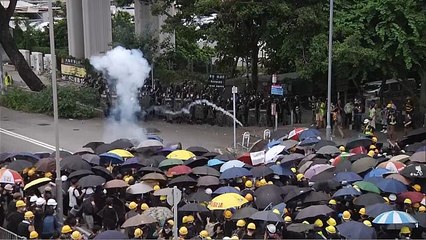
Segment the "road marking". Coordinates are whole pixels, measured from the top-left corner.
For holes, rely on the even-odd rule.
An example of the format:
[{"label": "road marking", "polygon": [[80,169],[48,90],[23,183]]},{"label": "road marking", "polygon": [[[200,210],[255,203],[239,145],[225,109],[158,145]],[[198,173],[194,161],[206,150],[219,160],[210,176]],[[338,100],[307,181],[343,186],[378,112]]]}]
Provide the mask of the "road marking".
[{"label": "road marking", "polygon": [[[0,133],[2,133],[9,136],[25,141],[50,150],[54,151],[56,150],[55,146],[50,145],[46,143],[42,142],[32,138],[24,136],[14,132],[6,130],[7,129],[0,128]],[[59,150],[65,150],[63,149],[59,148],[61,149]],[[66,149],[65,151],[67,151]]]}]

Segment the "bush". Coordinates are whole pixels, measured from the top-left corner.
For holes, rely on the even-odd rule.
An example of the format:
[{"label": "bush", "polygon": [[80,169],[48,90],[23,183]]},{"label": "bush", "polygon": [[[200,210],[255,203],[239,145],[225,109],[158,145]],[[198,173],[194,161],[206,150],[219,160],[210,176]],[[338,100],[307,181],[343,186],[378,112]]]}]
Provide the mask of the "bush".
[{"label": "bush", "polygon": [[[68,86],[58,87],[58,112],[60,118],[66,118],[85,119],[95,117],[95,110],[94,108],[99,106],[100,98],[95,89],[82,87]],[[0,105],[15,110],[53,115],[52,87],[49,87],[39,92],[33,92],[25,90],[21,88],[12,88],[4,95],[0,97]]]}]

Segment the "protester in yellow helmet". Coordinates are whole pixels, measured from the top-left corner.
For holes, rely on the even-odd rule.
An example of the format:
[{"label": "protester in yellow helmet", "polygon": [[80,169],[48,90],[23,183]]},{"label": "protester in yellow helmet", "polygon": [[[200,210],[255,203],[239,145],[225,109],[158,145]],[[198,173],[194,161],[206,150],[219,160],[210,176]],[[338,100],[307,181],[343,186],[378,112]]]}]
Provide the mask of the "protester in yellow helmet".
[{"label": "protester in yellow helmet", "polygon": [[244,238],[250,239],[254,239],[256,229],[256,225],[253,223],[249,223],[247,226],[246,234],[245,234]]},{"label": "protester in yellow helmet", "polygon": [[80,232],[78,231],[74,231],[73,233],[72,231],[71,238],[73,240],[82,240],[82,236]]},{"label": "protester in yellow helmet", "polygon": [[143,239],[143,230],[139,228],[136,228],[134,231],[134,238],[137,239]]}]

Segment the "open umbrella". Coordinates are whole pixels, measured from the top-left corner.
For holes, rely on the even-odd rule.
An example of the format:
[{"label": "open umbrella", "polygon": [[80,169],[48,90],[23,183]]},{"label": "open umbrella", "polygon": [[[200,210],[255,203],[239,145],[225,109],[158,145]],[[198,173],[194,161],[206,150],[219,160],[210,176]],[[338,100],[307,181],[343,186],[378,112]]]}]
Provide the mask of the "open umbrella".
[{"label": "open umbrella", "polygon": [[192,173],[192,169],[190,167],[183,165],[179,165],[181,166],[176,166],[169,168],[166,174],[168,176],[175,176],[187,174]]},{"label": "open umbrella", "polygon": [[245,164],[245,163],[238,160],[230,160],[232,161],[225,162],[220,168],[220,172],[223,172],[231,168],[240,168],[244,166]]},{"label": "open umbrella", "polygon": [[209,212],[209,209],[203,205],[202,205],[198,203],[188,203],[183,206],[179,208],[179,211],[188,212],[198,212],[196,213],[203,212]]},{"label": "open umbrella", "polygon": [[299,135],[304,131],[308,129],[306,128],[296,128],[294,129],[288,133],[288,138],[291,139],[295,140],[299,140]]},{"label": "open umbrella", "polygon": [[426,151],[421,151],[417,152],[410,156],[409,160],[413,162],[426,163]]},{"label": "open umbrella", "polygon": [[136,151],[139,152],[149,149],[159,149],[164,147],[162,146],[164,146],[162,142],[157,140],[151,139],[147,139],[138,144],[137,148],[136,146]]},{"label": "open umbrella", "polygon": [[94,173],[92,171],[84,169],[80,170],[75,171],[68,175],[68,179],[75,178],[79,178],[89,175],[93,175]]},{"label": "open umbrella", "polygon": [[404,192],[398,195],[398,201],[402,203],[404,202],[404,200],[408,198],[409,199],[413,202],[411,203],[421,203],[424,198],[424,197],[423,193],[419,192],[409,191],[405,192]]},{"label": "open umbrella", "polygon": [[389,161],[394,162],[404,162],[408,161],[410,156],[405,154],[399,154],[401,155],[397,155],[390,158]]},{"label": "open umbrella", "polygon": [[353,140],[349,140],[346,145],[346,149],[352,149],[360,146],[365,147],[367,147],[371,145],[372,144],[372,140],[369,138],[357,138]]},{"label": "open umbrella", "polygon": [[230,179],[237,178],[245,176],[252,176],[252,173],[248,170],[244,168],[240,167],[233,167],[229,169],[228,169],[221,174],[220,179]]},{"label": "open umbrella", "polygon": [[296,161],[298,161],[304,158],[305,156],[303,154],[297,153],[293,153],[288,155],[283,155],[283,156],[279,158],[281,164],[287,165],[292,163]]},{"label": "open umbrella", "polygon": [[389,179],[394,179],[401,182],[402,184],[406,185],[410,185],[411,181],[406,178],[400,174],[395,173],[393,174],[388,175],[384,178]]},{"label": "open umbrella", "polygon": [[275,161],[274,159],[285,150],[285,146],[281,145],[276,145],[268,150],[265,154],[265,163],[270,163]]},{"label": "open umbrella", "polygon": [[289,225],[286,228],[287,231],[299,233],[305,232],[311,230],[313,230],[315,226],[314,224],[298,223],[293,223]]},{"label": "open umbrella", "polygon": [[304,139],[309,138],[315,138],[319,136],[320,136],[321,133],[316,129],[315,128],[312,128],[308,129],[302,132],[299,136],[299,140],[303,141]]},{"label": "open umbrella", "polygon": [[21,175],[17,172],[13,170],[7,169],[0,169],[0,183],[7,184],[13,184],[11,185],[23,183],[23,179]]},{"label": "open umbrella", "polygon": [[313,138],[309,137],[310,138],[306,138],[302,140],[299,144],[299,146],[306,146],[313,145],[320,141],[317,137]]},{"label": "open umbrella", "polygon": [[100,154],[105,153],[111,150],[116,149],[116,147],[110,144],[105,143],[96,147],[95,152],[96,154]]},{"label": "open umbrella", "polygon": [[82,159],[93,165],[100,165],[100,157],[98,155],[92,154],[85,154],[81,155]]},{"label": "open umbrella", "polygon": [[258,209],[262,209],[267,207],[269,204],[276,205],[282,202],[283,201],[282,194],[282,189],[279,187],[275,185],[267,185],[259,188],[254,192],[255,198],[255,203]]},{"label": "open umbrella", "polygon": [[284,141],[280,144],[286,148],[284,149],[291,149],[296,146],[298,145],[298,141],[290,139]]},{"label": "open umbrella", "polygon": [[134,145],[131,140],[127,139],[123,139],[125,138],[121,139],[118,139],[112,142],[111,143],[112,146],[116,149],[129,149],[133,147]]},{"label": "open umbrella", "polygon": [[337,147],[333,146],[323,146],[323,147],[319,149],[316,153],[319,154],[326,155],[330,155],[339,154],[340,152],[340,151]]},{"label": "open umbrella", "polygon": [[350,222],[345,222],[341,224],[336,226],[337,230],[338,230],[339,234],[347,239],[376,239],[376,233],[374,228],[366,226],[365,224],[361,223],[362,222],[348,221]]},{"label": "open umbrella", "polygon": [[31,153],[24,152],[21,152],[17,153],[13,153],[6,157],[4,160],[10,159],[11,160],[26,160],[35,163],[40,159],[39,157]]},{"label": "open umbrella", "polygon": [[325,146],[336,146],[336,143],[334,141],[326,140],[321,139],[321,140],[314,145],[314,150],[317,151],[321,148]]},{"label": "open umbrella", "polygon": [[184,162],[185,165],[191,167],[191,168],[203,166],[207,164],[209,159],[205,157],[200,156],[196,156],[194,157],[189,159]]},{"label": "open umbrella", "polygon": [[202,156],[204,154],[209,152],[208,150],[203,147],[199,146],[195,146],[187,148],[187,150],[193,153],[198,156]]},{"label": "open umbrella", "polygon": [[114,178],[111,172],[104,167],[100,166],[94,166],[96,167],[92,167],[91,171],[92,170],[95,174],[100,176],[104,178],[104,179],[108,181],[114,179]]},{"label": "open umbrella", "polygon": [[37,171],[46,172],[54,172],[56,169],[56,164],[55,159],[51,158],[43,158],[38,161],[37,162],[35,165]]},{"label": "open umbrella", "polygon": [[400,193],[405,192],[407,191],[407,187],[399,181],[394,179],[384,179],[380,181],[375,185],[384,192],[399,194]]},{"label": "open umbrella", "polygon": [[106,143],[103,142],[90,142],[81,147],[86,148],[91,148],[92,150],[96,150],[97,147]]},{"label": "open umbrella", "polygon": [[257,220],[269,222],[276,222],[276,223],[280,222],[284,222],[280,215],[275,213],[272,211],[258,211],[251,215],[250,218],[254,220]]},{"label": "open umbrella", "polygon": [[242,195],[241,194],[241,192],[235,188],[233,187],[227,186],[223,186],[219,188],[212,193],[218,195],[219,195],[227,193],[234,193]]},{"label": "open umbrella", "polygon": [[334,179],[339,182],[345,182],[352,183],[357,181],[361,181],[363,178],[357,174],[353,172],[340,172],[338,173],[337,173]]},{"label": "open umbrella", "polygon": [[341,185],[340,183],[332,179],[327,179],[329,180],[322,181],[318,181],[313,184],[312,187],[315,191],[323,191],[328,192],[337,190]]},{"label": "open umbrella", "polygon": [[226,193],[213,198],[211,201],[208,205],[208,209],[213,210],[223,210],[236,207],[240,207],[244,204],[248,202],[244,197],[238,194],[234,193]]},{"label": "open umbrella", "polygon": [[111,150],[107,153],[112,153],[117,155],[121,157],[122,158],[133,158],[134,156],[133,154],[126,150],[122,149],[113,149],[115,150]]},{"label": "open umbrella", "polygon": [[78,181],[79,185],[83,188],[92,187],[100,186],[104,184],[105,183],[105,179],[103,177],[95,175],[90,175],[83,177]]},{"label": "open umbrella", "polygon": [[143,167],[138,170],[138,173],[144,173],[142,174],[157,172],[157,173],[161,173],[163,172],[160,168],[156,167],[151,167],[147,166],[149,167]]},{"label": "open umbrella", "polygon": [[105,183],[104,187],[105,189],[118,188],[126,188],[130,186],[123,180],[117,179],[113,179],[115,180],[111,180]]},{"label": "open umbrella", "polygon": [[184,164],[182,160],[178,159],[167,159],[162,161],[161,161],[159,165],[157,166],[161,169],[165,170],[174,166],[182,165]]},{"label": "open umbrella", "polygon": [[417,163],[407,165],[401,172],[401,176],[402,175],[408,178],[418,178],[425,179],[426,177],[426,166],[425,164]]},{"label": "open umbrella", "polygon": [[419,128],[411,131],[406,135],[406,139],[404,142],[404,147],[406,144],[410,144],[423,141],[425,138],[426,140],[426,127],[422,127],[424,128]]},{"label": "open umbrella", "polygon": [[128,237],[123,233],[119,231],[113,230],[108,230],[103,232],[102,232],[96,235],[97,236],[93,239],[98,239],[102,240],[107,239],[128,239]]},{"label": "open umbrella", "polygon": [[301,188],[295,187],[297,188],[292,188],[286,195],[283,200],[286,203],[293,200],[294,199],[302,197],[311,191],[313,190],[310,188]]},{"label": "open umbrella", "polygon": [[206,187],[218,185],[220,184],[218,177],[212,176],[203,176],[199,178],[198,178],[197,182],[197,186],[202,186]]},{"label": "open umbrella", "polygon": [[167,155],[166,157],[170,159],[174,159],[187,160],[195,156],[195,154],[187,150],[176,150]]},{"label": "open umbrella", "polygon": [[143,182],[141,182],[130,186],[126,189],[126,193],[131,194],[145,194],[145,193],[153,191],[153,187],[150,185]]},{"label": "open umbrella", "polygon": [[64,170],[71,172],[74,171],[83,169],[90,170],[91,168],[90,164],[82,159],[82,157],[78,155],[73,155],[64,158],[60,161],[61,169]]},{"label": "open umbrella", "polygon": [[400,162],[385,161],[377,165],[378,168],[384,168],[389,170],[394,173],[398,173],[403,170],[406,166],[404,163]]},{"label": "open umbrella", "polygon": [[232,220],[236,220],[248,218],[254,214],[254,213],[258,212],[258,210],[252,207],[248,206],[246,207],[240,208],[233,214],[231,218]]},{"label": "open umbrella", "polygon": [[124,163],[122,163],[121,168],[123,169],[128,168],[126,169],[133,168],[137,169],[139,168],[143,166],[143,165],[138,157],[132,157],[134,158],[129,158],[124,161]]},{"label": "open umbrella", "polygon": [[140,179],[143,180],[149,180],[162,181],[166,181],[167,179],[163,174],[154,172],[153,173],[149,173],[145,175]]},{"label": "open umbrella", "polygon": [[172,218],[173,218],[173,213],[169,208],[165,207],[150,207],[149,209],[145,210],[143,214],[141,215],[146,215],[154,218],[155,219],[162,225],[164,224],[165,220]]},{"label": "open umbrella", "polygon": [[30,162],[25,160],[16,160],[11,162],[7,165],[7,169],[10,169],[19,172],[23,171],[25,168],[29,168],[33,166],[33,163]]},{"label": "open umbrella", "polygon": [[107,152],[109,153],[104,153],[99,155],[100,159],[100,164],[122,164],[124,161],[124,159],[118,155],[113,153]]},{"label": "open umbrella", "polygon": [[215,169],[211,167],[205,166],[199,166],[201,167],[196,167],[192,169],[192,173],[196,175],[205,176],[211,176],[220,177],[220,172]]},{"label": "open umbrella", "polygon": [[205,191],[197,191],[197,192],[190,194],[187,199],[188,201],[203,202],[210,202],[212,198],[210,194],[205,193]]},{"label": "open umbrella", "polygon": [[365,157],[360,159],[359,159],[354,162],[351,167],[351,171],[357,173],[361,173],[373,168],[373,167],[377,165],[377,161],[373,158],[369,157]]},{"label": "open umbrella", "polygon": [[311,166],[305,173],[305,178],[310,179],[314,176],[325,171],[332,169],[335,167],[327,164],[316,164],[318,165]]},{"label": "open umbrella", "polygon": [[376,193],[366,193],[354,199],[353,202],[355,205],[362,206],[367,206],[372,205],[378,203],[384,203],[385,201],[383,198],[383,197]]},{"label": "open umbrella", "polygon": [[217,159],[210,159],[207,164],[209,167],[219,166],[224,164],[225,162],[221,160]]},{"label": "open umbrella", "polygon": [[386,212],[390,211],[395,210],[393,206],[385,203],[377,203],[372,205],[366,206],[366,215],[367,215],[374,218],[383,213]]},{"label": "open umbrella", "polygon": [[257,167],[253,167],[250,171],[252,173],[253,177],[260,178],[261,178],[274,173],[272,169],[266,166],[255,166]]},{"label": "open umbrella", "polygon": [[51,181],[53,181],[49,178],[39,178],[37,179],[36,179],[25,185],[24,190],[27,190],[31,188],[40,186],[50,182]]},{"label": "open umbrella", "polygon": [[74,155],[79,155],[90,154],[94,154],[94,150],[90,148],[82,148],[80,149],[75,152],[74,151]]},{"label": "open umbrella", "polygon": [[287,138],[288,132],[287,130],[283,129],[278,129],[274,131],[271,134],[270,139],[274,140],[278,140],[283,138]]},{"label": "open umbrella", "polygon": [[356,188],[350,187],[343,187],[334,193],[332,197],[334,198],[338,197],[347,196],[358,196],[362,194],[355,189]]},{"label": "open umbrella", "polygon": [[377,177],[382,178],[383,176],[383,175],[391,173],[391,171],[387,169],[383,168],[377,168],[370,170],[364,177],[364,179],[372,178]]},{"label": "open umbrella", "polygon": [[416,224],[418,221],[408,213],[405,212],[392,210],[392,211],[385,212],[379,215],[375,218],[374,217],[373,223],[378,224],[391,225],[412,224]]},{"label": "open umbrella", "polygon": [[157,222],[158,221],[154,218],[150,216],[142,214],[138,214],[138,215],[132,217],[128,219],[122,224],[121,228],[136,227],[142,225],[149,224]]},{"label": "open umbrella", "polygon": [[204,154],[201,156],[208,158],[208,159],[212,159],[216,156],[221,155],[219,153],[215,152],[209,152]]},{"label": "open umbrella", "polygon": [[306,204],[309,203],[318,203],[324,201],[328,202],[331,198],[330,195],[327,194],[323,192],[310,191],[310,192],[305,195],[304,196],[302,202]]},{"label": "open umbrella", "polygon": [[171,180],[168,184],[168,186],[185,186],[187,187],[191,185],[194,185],[198,182],[192,178],[186,175],[182,175],[182,176],[177,177]]},{"label": "open umbrella", "polygon": [[273,171],[273,174],[280,176],[293,176],[294,174],[291,170],[281,165],[275,165],[277,164],[273,165],[269,168]]},{"label": "open umbrella", "polygon": [[296,219],[297,220],[303,219],[324,215],[324,216],[333,212],[335,211],[326,205],[313,205],[305,208],[304,208],[297,214]]}]

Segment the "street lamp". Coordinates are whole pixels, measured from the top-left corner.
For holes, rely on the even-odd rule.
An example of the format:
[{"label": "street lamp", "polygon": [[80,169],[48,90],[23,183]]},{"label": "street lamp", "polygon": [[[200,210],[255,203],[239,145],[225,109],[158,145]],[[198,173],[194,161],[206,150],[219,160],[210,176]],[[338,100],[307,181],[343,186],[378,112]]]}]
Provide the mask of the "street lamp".
[{"label": "street lamp", "polygon": [[328,57],[328,77],[327,98],[327,119],[326,134],[326,138],[327,140],[331,140],[331,124],[330,126],[331,120],[331,90],[332,60],[332,48],[333,28],[333,0],[330,0],[329,13],[329,36]]},{"label": "street lamp", "polygon": [[56,57],[55,53],[54,32],[54,21],[52,5],[52,0],[48,0],[49,24],[49,30],[50,44],[51,58],[52,90],[54,122],[55,144],[55,151],[56,173],[56,177],[55,182],[56,186],[56,190],[57,210],[58,219],[62,224],[63,218],[63,202],[62,185],[60,165],[60,156],[59,139],[58,116],[58,106],[57,91],[56,68]]}]

